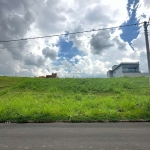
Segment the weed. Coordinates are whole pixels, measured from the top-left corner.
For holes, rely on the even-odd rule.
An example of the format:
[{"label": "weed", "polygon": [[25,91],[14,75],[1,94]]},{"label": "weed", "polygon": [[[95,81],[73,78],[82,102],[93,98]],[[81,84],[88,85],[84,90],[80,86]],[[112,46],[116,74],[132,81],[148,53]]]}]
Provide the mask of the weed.
[{"label": "weed", "polygon": [[134,121],[143,119],[146,120],[150,120],[150,89],[148,86],[148,78],[144,77],[134,78],[125,78],[103,79],[99,78],[81,79],[74,78],[73,80],[68,78],[64,79],[59,78],[57,79],[29,78],[13,77],[0,77],[0,84],[2,88],[0,90],[0,122],[10,121],[13,122],[26,122],[30,121],[39,122],[69,121],[74,122],[111,121],[125,120],[129,120]]}]

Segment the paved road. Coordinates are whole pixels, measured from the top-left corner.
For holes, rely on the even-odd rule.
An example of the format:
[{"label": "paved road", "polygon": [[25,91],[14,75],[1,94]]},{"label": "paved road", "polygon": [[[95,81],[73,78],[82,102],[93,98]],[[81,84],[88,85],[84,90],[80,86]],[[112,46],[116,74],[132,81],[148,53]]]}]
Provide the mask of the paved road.
[{"label": "paved road", "polygon": [[8,124],[0,124],[0,150],[150,150],[150,123],[145,123],[74,123],[76,124],[70,123],[56,123],[36,124],[32,123],[26,124],[16,124],[12,123]]}]

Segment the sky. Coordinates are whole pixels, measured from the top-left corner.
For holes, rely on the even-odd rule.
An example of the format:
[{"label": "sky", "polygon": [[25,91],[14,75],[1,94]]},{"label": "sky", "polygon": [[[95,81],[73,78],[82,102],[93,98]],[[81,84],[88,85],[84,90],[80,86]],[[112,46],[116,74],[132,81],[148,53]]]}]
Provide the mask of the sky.
[{"label": "sky", "polygon": [[[23,40],[8,42],[0,42],[0,76],[26,76],[30,77],[39,76],[45,76],[52,73],[57,73],[59,77],[63,78],[66,77],[94,77],[105,78],[108,70],[110,70],[113,65],[116,65],[122,62],[139,62],[141,72],[148,72],[146,51],[143,24],[142,22],[149,20],[150,8],[150,0],[93,0],[35,0],[0,0],[0,41],[5,41],[27,38],[65,34],[65,35],[42,38]],[[70,34],[68,33],[81,32],[83,31],[90,31],[92,32],[87,32],[75,34]],[[139,25],[127,26],[125,25],[135,24],[135,23]],[[99,29],[103,29],[105,28],[110,28],[106,30],[96,30]],[[150,30],[150,26],[148,26],[148,30]],[[120,27],[121,26],[125,26],[127,27]],[[117,27],[119,28],[112,28],[113,27]]]}]

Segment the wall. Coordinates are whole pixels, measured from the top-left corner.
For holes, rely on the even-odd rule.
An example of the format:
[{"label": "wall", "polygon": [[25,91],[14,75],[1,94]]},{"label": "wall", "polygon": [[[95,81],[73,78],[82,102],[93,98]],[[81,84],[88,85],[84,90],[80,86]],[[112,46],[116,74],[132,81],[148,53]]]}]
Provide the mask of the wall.
[{"label": "wall", "polygon": [[139,72],[139,65],[122,65],[122,69],[123,67],[122,72]]},{"label": "wall", "polygon": [[113,73],[110,69],[107,73],[107,78],[112,78],[113,77]]},{"label": "wall", "polygon": [[122,66],[119,67],[113,71],[113,77],[121,77],[122,75]]},{"label": "wall", "polygon": [[[140,73],[139,68],[139,64],[133,64],[127,65],[129,64],[125,65],[124,64],[120,65],[117,69],[112,70],[114,71],[109,70],[107,73],[107,78],[111,78],[115,77],[113,78],[120,77],[129,76],[133,77],[144,76],[149,76],[149,74],[147,73]],[[127,69],[130,68],[136,68],[132,70],[133,69]]]}]

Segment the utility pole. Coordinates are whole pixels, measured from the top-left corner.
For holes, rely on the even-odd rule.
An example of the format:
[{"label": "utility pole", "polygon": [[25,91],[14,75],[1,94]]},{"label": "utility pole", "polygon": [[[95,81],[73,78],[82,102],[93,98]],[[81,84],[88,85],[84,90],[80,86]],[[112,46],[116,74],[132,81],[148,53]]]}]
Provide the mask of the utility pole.
[{"label": "utility pole", "polygon": [[148,24],[145,20],[144,24],[145,38],[146,45],[147,55],[148,68],[149,74],[149,85],[150,83],[150,57],[149,44],[148,36],[148,32],[147,28]]}]

